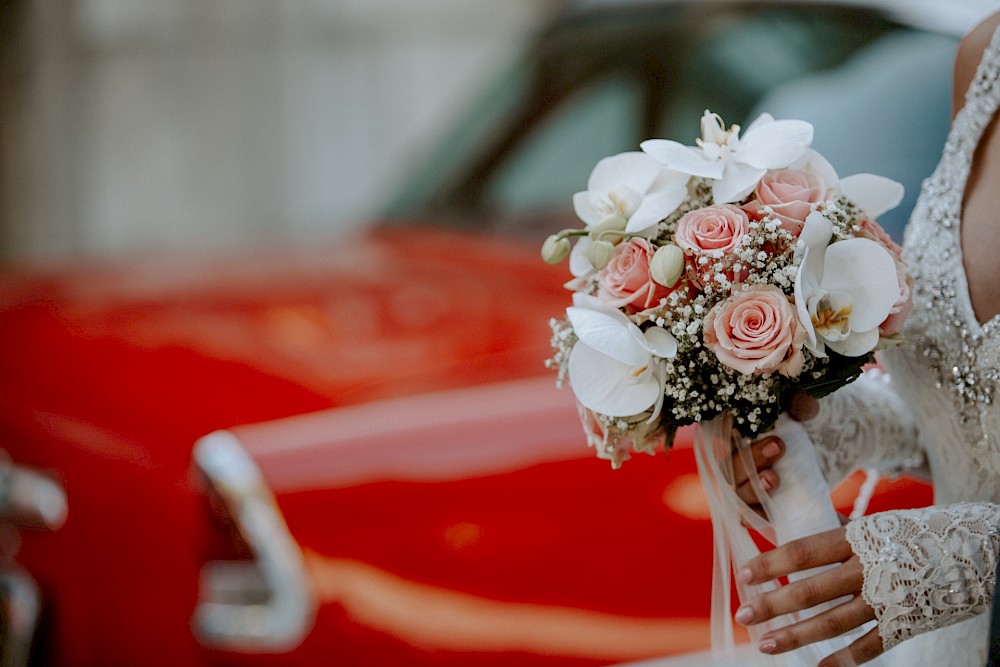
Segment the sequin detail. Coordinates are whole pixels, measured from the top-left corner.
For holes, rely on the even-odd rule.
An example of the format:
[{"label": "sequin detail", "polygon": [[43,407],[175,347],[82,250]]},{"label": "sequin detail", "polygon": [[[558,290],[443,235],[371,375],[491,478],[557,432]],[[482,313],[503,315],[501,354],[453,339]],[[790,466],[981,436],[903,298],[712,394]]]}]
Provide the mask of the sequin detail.
[{"label": "sequin detail", "polygon": [[992,473],[1000,473],[1000,450],[995,433],[991,433],[995,420],[993,406],[1000,382],[996,335],[1000,320],[997,316],[980,327],[972,310],[962,259],[960,232],[962,200],[976,146],[1000,103],[1000,88],[997,84],[1000,62],[997,33],[979,68],[968,93],[965,106],[956,117],[940,162],[933,175],[925,181],[907,233],[905,250],[914,278],[914,308],[907,323],[906,334],[931,373],[937,388],[949,392],[964,435],[963,440],[972,446],[974,458]]}]

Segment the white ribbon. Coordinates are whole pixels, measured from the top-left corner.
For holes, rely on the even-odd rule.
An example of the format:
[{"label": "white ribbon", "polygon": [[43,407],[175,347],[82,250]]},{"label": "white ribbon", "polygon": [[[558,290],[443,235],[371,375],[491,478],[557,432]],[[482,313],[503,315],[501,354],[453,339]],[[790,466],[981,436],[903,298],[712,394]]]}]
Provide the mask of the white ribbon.
[{"label": "white ribbon", "polygon": [[[707,497],[713,522],[714,554],[711,628],[713,649],[722,659],[731,656],[735,646],[731,617],[732,573],[761,552],[751,535],[751,529],[773,545],[781,545],[799,538],[840,527],[841,523],[831,500],[829,487],[821,472],[812,442],[802,425],[783,414],[771,433],[782,439],[786,447],[784,455],[772,466],[780,481],[778,488],[769,496],[761,486],[748,442],[734,430],[731,417],[723,416],[700,424],[695,432],[694,448],[701,481]],[[757,652],[755,657],[758,667],[813,667],[824,657],[845,647],[871,628],[871,623],[862,628],[836,638],[807,645],[788,653],[773,656]],[[763,518],[739,498],[731,482],[733,478],[732,457],[734,451],[738,451],[756,495],[760,499],[767,519]],[[748,627],[751,639],[756,645],[766,632],[810,617],[842,602],[838,600]],[[750,586],[736,582],[740,601],[746,601],[780,585],[776,582]],[[807,577],[822,570],[818,568],[789,577],[794,580]]]}]

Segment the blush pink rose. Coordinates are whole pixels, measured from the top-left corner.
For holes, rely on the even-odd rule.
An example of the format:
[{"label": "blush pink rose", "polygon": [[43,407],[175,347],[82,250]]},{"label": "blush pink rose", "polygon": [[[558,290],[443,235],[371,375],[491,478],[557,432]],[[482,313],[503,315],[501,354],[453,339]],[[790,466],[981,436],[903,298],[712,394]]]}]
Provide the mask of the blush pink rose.
[{"label": "blush pink rose", "polygon": [[713,351],[722,363],[744,374],[778,372],[788,377],[796,377],[801,371],[805,359],[801,350],[807,334],[799,325],[795,310],[781,290],[771,285],[754,285],[730,297],[710,310],[704,321],[704,338],[706,346]]},{"label": "blush pink rose", "polygon": [[896,264],[897,277],[900,293],[887,318],[879,327],[880,335],[891,336],[901,331],[905,320],[913,307],[911,285],[912,279],[902,262],[897,259]]},{"label": "blush pink rose", "polygon": [[750,220],[746,212],[735,205],[725,204],[710,206],[689,212],[679,219],[674,242],[688,254],[710,251],[720,251],[726,254],[732,253],[741,243],[744,236],[749,233]]},{"label": "blush pink rose", "polygon": [[755,189],[755,198],[744,207],[753,215],[762,216],[764,206],[769,206],[775,215],[781,222],[782,227],[796,236],[800,233],[805,220],[812,210],[813,205],[824,201],[827,188],[823,180],[815,174],[793,169],[784,169],[766,172]]},{"label": "blush pink rose", "polygon": [[658,305],[661,299],[669,295],[672,289],[656,283],[650,275],[650,262],[656,248],[645,239],[635,237],[617,245],[610,261],[598,274],[599,294],[602,300],[618,308],[624,307],[630,312],[637,312]]}]

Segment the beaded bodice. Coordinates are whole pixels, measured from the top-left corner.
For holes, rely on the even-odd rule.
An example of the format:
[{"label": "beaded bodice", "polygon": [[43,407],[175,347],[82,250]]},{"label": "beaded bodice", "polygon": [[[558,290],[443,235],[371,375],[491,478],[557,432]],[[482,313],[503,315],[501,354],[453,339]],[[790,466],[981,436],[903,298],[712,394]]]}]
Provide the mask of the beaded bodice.
[{"label": "beaded bodice", "polygon": [[943,155],[933,175],[926,180],[906,233],[905,254],[914,276],[914,307],[905,329],[908,345],[885,358],[897,388],[915,415],[934,478],[938,502],[972,499],[1000,501],[1000,317],[981,325],[973,312],[963,265],[960,230],[964,190],[977,144],[1000,104],[1000,31],[986,51],[966,98],[966,103],[954,121]]},{"label": "beaded bodice", "polygon": [[1000,545],[1000,316],[980,325],[971,304],[963,261],[960,231],[964,195],[976,148],[1000,105],[1000,28],[984,54],[962,110],[956,115],[939,166],[924,184],[905,235],[904,253],[914,277],[914,306],[904,327],[905,345],[885,352],[882,360],[889,377],[869,372],[856,382],[823,399],[819,417],[806,423],[829,479],[836,481],[856,466],[899,471],[927,460],[934,482],[935,506],[916,510],[898,510],[864,516],[849,523],[846,537],[864,569],[862,596],[876,614],[879,634],[887,650],[882,664],[977,667],[984,664],[990,610]]}]

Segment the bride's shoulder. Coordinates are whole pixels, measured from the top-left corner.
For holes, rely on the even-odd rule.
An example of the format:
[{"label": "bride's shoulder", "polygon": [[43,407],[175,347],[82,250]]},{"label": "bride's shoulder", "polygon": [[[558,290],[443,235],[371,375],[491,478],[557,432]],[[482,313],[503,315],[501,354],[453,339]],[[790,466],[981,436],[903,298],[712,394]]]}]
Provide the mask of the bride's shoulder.
[{"label": "bride's shoulder", "polygon": [[969,32],[962,40],[959,46],[956,58],[954,70],[952,107],[954,115],[964,104],[965,94],[975,75],[976,70],[986,48],[989,44],[995,31],[1000,24],[1000,11],[985,19]]}]

